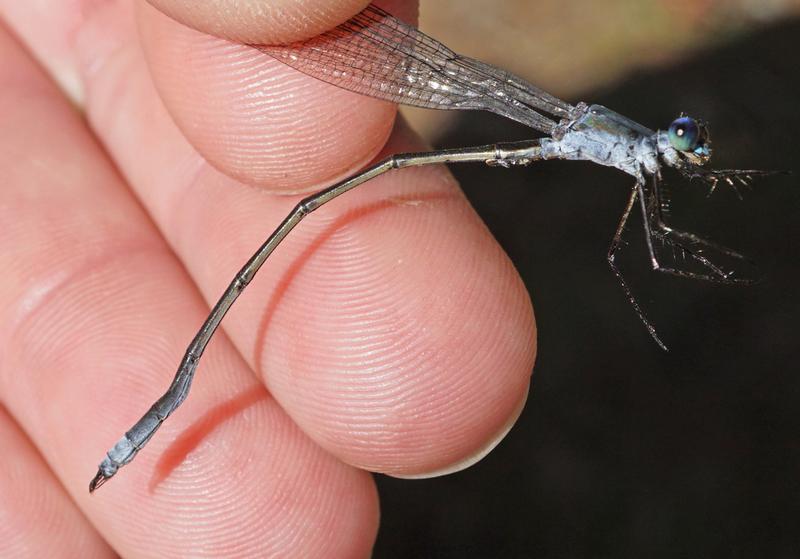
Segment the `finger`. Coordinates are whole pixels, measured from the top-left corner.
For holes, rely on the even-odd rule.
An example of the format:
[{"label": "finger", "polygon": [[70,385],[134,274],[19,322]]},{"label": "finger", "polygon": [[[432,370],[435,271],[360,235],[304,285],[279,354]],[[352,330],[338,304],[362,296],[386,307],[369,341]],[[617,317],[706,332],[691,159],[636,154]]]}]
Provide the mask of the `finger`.
[{"label": "finger", "polygon": [[[290,193],[308,190],[315,185],[327,183],[362,166],[378,153],[390,133],[396,108],[388,103],[351,93],[301,74],[253,48],[206,35],[185,27],[143,3],[139,11],[139,31],[154,82],[165,105],[184,135],[201,154],[220,171],[241,181],[273,191]],[[343,18],[353,14],[345,12]]]},{"label": "finger", "polygon": [[4,409],[0,405],[0,446],[3,450],[3,458],[0,462],[0,518],[0,557],[114,557],[115,553],[103,540],[69,498],[59,483],[35,449]]},{"label": "finger", "polygon": [[152,5],[181,23],[205,33],[243,43],[281,44],[311,38],[341,23],[368,5],[369,0],[273,0],[269,2],[258,0],[204,0],[188,2],[184,0],[148,0]]},{"label": "finger", "polygon": [[[225,327],[244,356],[262,377],[286,410],[313,439],[344,460],[369,469],[403,475],[441,471],[479,456],[507,430],[525,397],[534,355],[534,329],[530,301],[518,275],[443,168],[403,170],[375,180],[324,207],[304,222],[282,244],[226,320]],[[210,303],[215,301],[237,270],[297,201],[272,197],[242,186],[206,167],[175,131],[154,94],[132,37],[123,42],[130,50],[107,59],[105,68],[87,75],[90,120]],[[110,48],[103,34],[122,35],[123,14],[105,21],[91,42],[94,53]],[[418,141],[400,133],[391,149],[420,149]]]},{"label": "finger", "polygon": [[218,337],[187,402],[131,466],[91,499],[85,489],[102,453],[168,384],[174,366],[205,310],[179,264],[87,132],[81,119],[7,35],[0,37],[0,182],[3,186],[0,214],[0,267],[0,400],[27,432],[68,493],[112,546],[124,556],[195,556],[201,553],[217,556],[366,556],[371,548],[377,523],[376,493],[368,475],[341,464],[307,439],[263,390],[224,337]]},{"label": "finger", "polygon": [[[152,52],[152,72],[164,101],[187,138],[211,163],[223,172],[245,182],[280,192],[308,190],[310,185],[326,183],[361,166],[379,151],[391,130],[396,109],[390,104],[343,91],[294,72],[254,49],[191,31],[152,9],[144,9],[140,26],[147,52]],[[79,75],[79,63],[86,69],[103,67],[102,54],[94,49],[90,39],[83,45],[83,30],[88,27],[98,34],[108,12],[126,8],[128,3],[105,3],[86,0],[50,5],[40,10],[38,4],[0,0],[0,15],[6,18],[71,97],[83,104],[85,93]],[[314,2],[320,11],[345,19],[356,13],[357,8],[344,9],[349,2]],[[104,54],[126,51],[121,36],[106,28],[105,40],[116,45]],[[410,17],[414,14],[408,3],[397,0],[386,5]],[[298,160],[297,153],[308,153],[311,157]],[[281,30],[285,25],[277,23],[268,29]],[[269,87],[270,95],[262,95]]]}]

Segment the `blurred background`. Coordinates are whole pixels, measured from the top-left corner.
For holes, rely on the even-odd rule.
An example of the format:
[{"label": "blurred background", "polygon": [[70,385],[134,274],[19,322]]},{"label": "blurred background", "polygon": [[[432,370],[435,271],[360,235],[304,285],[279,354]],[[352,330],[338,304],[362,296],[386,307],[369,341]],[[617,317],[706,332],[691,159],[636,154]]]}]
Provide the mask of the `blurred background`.
[{"label": "blurred background", "polygon": [[[638,216],[628,226],[627,245],[618,262],[671,351],[665,354],[653,343],[629,306],[604,257],[627,197],[630,177],[589,163],[549,162],[511,171],[474,166],[452,168],[472,202],[515,263],[532,294],[539,330],[539,350],[530,398],[517,425],[495,451],[470,470],[435,480],[407,481],[378,476],[383,518],[374,557],[800,557],[800,346],[798,342],[800,209],[800,0],[503,0],[422,0],[421,28],[457,51],[499,65],[567,100],[601,103],[649,127],[664,129],[681,111],[709,121],[714,142],[713,166],[794,170],[794,175],[762,179],[740,198],[724,187],[709,198],[704,187],[667,174],[672,200],[671,223],[740,250],[757,261],[764,281],[754,287],[734,288],[685,281],[649,272]],[[488,114],[413,110],[404,114],[435,147],[454,147],[531,138],[530,130]]]}]

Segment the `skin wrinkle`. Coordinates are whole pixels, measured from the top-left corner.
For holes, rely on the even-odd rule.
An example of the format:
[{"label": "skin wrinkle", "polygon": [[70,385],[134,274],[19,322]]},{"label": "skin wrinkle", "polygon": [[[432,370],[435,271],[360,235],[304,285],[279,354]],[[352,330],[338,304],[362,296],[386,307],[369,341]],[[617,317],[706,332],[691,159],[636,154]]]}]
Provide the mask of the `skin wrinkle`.
[{"label": "skin wrinkle", "polygon": [[[109,237],[104,236],[96,239],[83,241],[82,250],[86,250],[93,243],[92,253],[82,255],[79,263],[48,266],[38,278],[26,280],[21,292],[13,296],[14,303],[8,310],[10,317],[3,320],[3,339],[7,341],[7,348],[16,348],[27,347],[20,338],[31,323],[35,323],[42,312],[53,305],[61,296],[66,291],[79,280],[90,276],[98,271],[148,252],[163,252],[164,248],[161,244],[150,241],[144,241],[139,237],[109,241]],[[0,378],[4,377],[5,371],[12,372],[16,367],[3,367],[0,371]],[[12,355],[9,350],[5,355]],[[4,378],[4,383],[10,382]]]},{"label": "skin wrinkle", "polygon": [[[116,265],[142,253],[152,252],[164,252],[165,248],[161,244],[154,241],[143,242],[137,238],[122,243],[106,242],[107,247],[82,262],[71,270],[65,270],[61,267],[47,270],[43,278],[25,282],[23,292],[13,298],[16,302],[16,311],[11,307],[11,320],[5,322],[10,327],[3,339],[9,340],[9,347],[17,347],[19,334],[31,323],[36,321],[38,315],[60,298],[62,292],[69,290],[70,286],[78,280],[83,279],[108,266]],[[25,294],[33,292],[33,296]]]}]

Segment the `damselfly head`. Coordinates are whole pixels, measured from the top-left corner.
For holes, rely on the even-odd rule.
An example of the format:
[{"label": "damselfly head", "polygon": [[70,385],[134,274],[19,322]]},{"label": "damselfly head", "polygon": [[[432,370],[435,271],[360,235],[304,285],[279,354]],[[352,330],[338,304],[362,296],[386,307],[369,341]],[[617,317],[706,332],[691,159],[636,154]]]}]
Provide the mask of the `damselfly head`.
[{"label": "damselfly head", "polygon": [[785,171],[768,171],[749,169],[728,169],[716,170],[702,167],[710,159],[711,153],[709,129],[706,124],[685,115],[682,115],[671,123],[667,133],[659,132],[659,148],[666,164],[677,169],[685,176],[690,179],[699,179],[709,186],[709,194],[714,192],[717,186],[721,182],[731,186],[741,198],[738,187],[747,186],[757,177],[762,177],[780,174],[789,174]]},{"label": "damselfly head", "polygon": [[683,115],[672,122],[668,130],[668,137],[671,146],[692,163],[696,165],[704,165],[711,157],[710,136],[707,125],[690,117]]}]

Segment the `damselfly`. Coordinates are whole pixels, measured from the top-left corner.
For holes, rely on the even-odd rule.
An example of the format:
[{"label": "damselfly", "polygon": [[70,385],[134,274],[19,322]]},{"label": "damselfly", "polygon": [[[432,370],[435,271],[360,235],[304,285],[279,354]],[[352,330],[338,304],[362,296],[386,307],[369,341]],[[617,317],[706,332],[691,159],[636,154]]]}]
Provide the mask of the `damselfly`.
[{"label": "damselfly", "polygon": [[[200,358],[223,317],[273,251],[305,216],[342,194],[388,171],[406,167],[448,163],[477,162],[500,167],[523,166],[542,160],[584,160],[619,169],[635,178],[607,254],[607,260],[642,323],[659,346],[666,349],[614,262],[629,217],[636,207],[643,217],[644,235],[652,270],[682,277],[731,284],[750,282],[713,263],[708,254],[717,254],[743,262],[741,254],[690,233],[672,228],[664,221],[664,197],[661,187],[661,168],[670,166],[689,179],[699,179],[713,190],[720,181],[735,187],[769,172],[752,170],[709,170],[704,167],[711,155],[709,131],[705,123],[683,115],[672,122],[666,131],[653,131],[601,105],[569,104],[503,70],[459,54],[372,4],[350,20],[312,40],[283,46],[251,46],[313,77],[357,93],[402,104],[435,109],[486,110],[519,122],[545,135],[540,138],[516,143],[500,143],[486,146],[394,155],[299,202],[233,279],[186,350],[170,388],[107,453],[89,487],[92,492],[133,459],[169,415],[185,400]],[[682,254],[696,269],[663,264],[660,249],[665,246]]]}]

